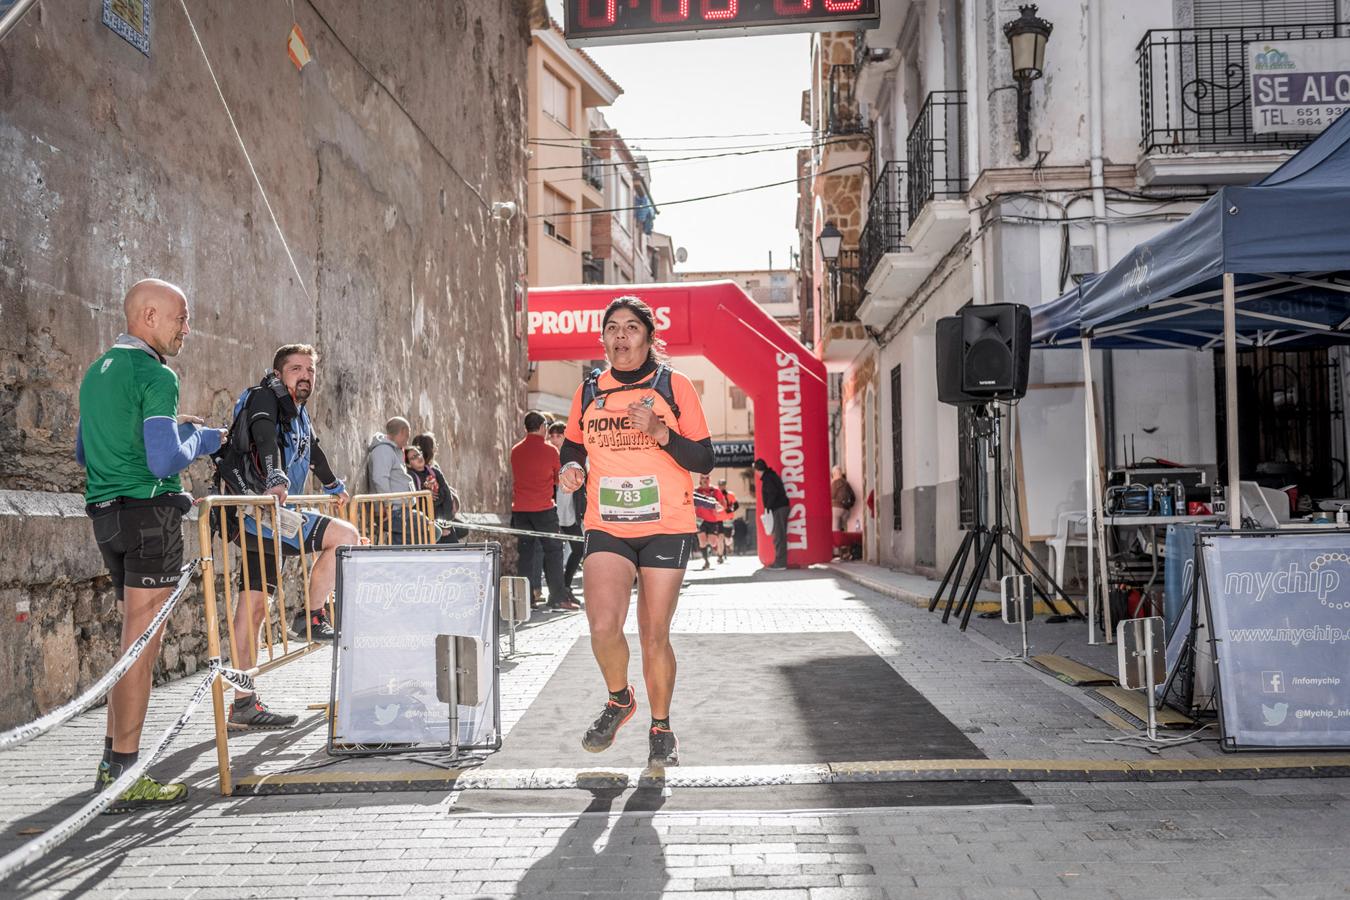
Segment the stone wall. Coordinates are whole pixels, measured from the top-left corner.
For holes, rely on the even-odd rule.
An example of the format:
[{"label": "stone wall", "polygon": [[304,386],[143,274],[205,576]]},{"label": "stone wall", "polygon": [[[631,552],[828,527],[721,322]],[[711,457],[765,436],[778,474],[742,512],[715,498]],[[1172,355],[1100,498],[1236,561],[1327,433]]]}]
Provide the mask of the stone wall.
[{"label": "stone wall", "polygon": [[[0,727],[61,701],[111,660],[116,620],[79,499],[84,473],[73,461],[78,384],[84,370],[122,329],[121,300],[128,286],[148,274],[179,283],[190,297],[192,333],[172,365],[182,378],[181,409],[223,426],[235,397],[258,378],[281,343],[308,340],[321,350],[317,390],[310,407],[326,451],[339,474],[355,475],[369,435],[394,413],[438,434],[442,467],[471,510],[504,511],[510,495],[504,464],[524,408],[525,347],[515,328],[514,289],[524,270],[524,216],[503,223],[488,215],[492,201],[513,200],[524,210],[527,3],[424,0],[391,6],[350,0],[315,0],[294,7],[314,61],[298,72],[285,52],[293,7],[271,0],[187,4],[271,206],[260,194],[180,5],[156,2],[148,57],[101,24],[98,3],[45,0],[0,45],[0,489],[6,489],[0,576],[6,634],[0,637]],[[174,675],[202,662],[199,647],[189,641],[165,651]],[[187,479],[195,494],[205,493],[206,467],[198,462]],[[14,622],[24,601],[30,606],[25,623]]]}]

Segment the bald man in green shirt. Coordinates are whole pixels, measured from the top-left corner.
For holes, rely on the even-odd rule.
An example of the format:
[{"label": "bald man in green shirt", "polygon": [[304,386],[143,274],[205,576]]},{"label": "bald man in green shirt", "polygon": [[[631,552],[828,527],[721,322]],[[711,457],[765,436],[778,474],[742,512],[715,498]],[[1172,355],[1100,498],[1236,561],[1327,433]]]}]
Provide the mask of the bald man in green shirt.
[{"label": "bald man in green shirt", "polygon": [[[77,427],[76,458],[87,470],[86,501],[96,541],[113,580],[123,612],[122,652],[148,627],[180,577],[183,562],[182,517],[192,507],[191,497],[183,492],[178,473],[196,458],[217,451],[226,432],[201,426],[201,419],[178,415],[178,377],[166,364],[166,358],[178,355],[189,331],[187,299],[180,289],[156,278],[135,283],[124,300],[127,331],[87,369],[78,393],[81,417]],[[161,629],[109,695],[104,757],[96,774],[95,791],[104,790],[136,761],[151,687],[153,666],[159,650]],[[186,784],[160,784],[144,774],[108,808],[113,812],[178,803],[187,797]]]}]

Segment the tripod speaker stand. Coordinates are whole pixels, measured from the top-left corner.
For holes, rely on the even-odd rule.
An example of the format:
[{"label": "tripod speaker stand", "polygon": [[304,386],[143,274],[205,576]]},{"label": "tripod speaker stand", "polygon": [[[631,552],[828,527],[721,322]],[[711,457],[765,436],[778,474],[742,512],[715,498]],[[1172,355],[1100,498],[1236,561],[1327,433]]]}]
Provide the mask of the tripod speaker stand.
[{"label": "tripod speaker stand", "polygon": [[[965,631],[974,608],[980,585],[987,577],[991,561],[995,563],[997,577],[1002,578],[1005,562],[1020,574],[1030,576],[1036,593],[1054,614],[1046,622],[1064,622],[1070,618],[1081,619],[1082,613],[1040,562],[1005,524],[1003,497],[1001,438],[1001,413],[996,402],[975,406],[973,438],[976,444],[974,524],[966,533],[958,550],[929,606],[929,612],[934,611],[948,593],[941,620],[946,624],[954,611],[960,618],[960,630]],[[987,522],[988,479],[985,460],[993,460],[995,524],[991,529]],[[1054,597],[1060,597],[1072,612],[1071,616],[1064,614],[1056,604]],[[971,566],[968,582],[962,587],[968,562]],[[1025,563],[1028,559],[1038,575],[1039,579],[1029,571]],[[1018,552],[1011,553],[1006,545],[1009,540]],[[1048,593],[1041,583],[1042,579],[1049,588]]]}]

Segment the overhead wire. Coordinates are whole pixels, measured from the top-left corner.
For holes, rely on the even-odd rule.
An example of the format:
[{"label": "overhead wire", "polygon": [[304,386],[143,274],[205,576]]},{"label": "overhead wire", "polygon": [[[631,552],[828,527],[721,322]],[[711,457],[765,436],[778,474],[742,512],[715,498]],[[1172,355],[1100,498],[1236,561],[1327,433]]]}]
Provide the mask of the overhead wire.
[{"label": "overhead wire", "polygon": [[[809,137],[814,133],[809,130],[799,130],[797,131],[742,133],[689,135],[671,135],[665,136],[631,137],[625,136],[625,140],[636,141],[646,140],[650,141],[714,139],[800,135],[804,137]],[[585,142],[591,138],[579,136],[574,138],[552,138],[548,140],[567,140]],[[531,139],[529,143],[536,143],[543,139]]]},{"label": "overhead wire", "polygon": [[409,111],[394,93],[364,62],[346,42],[334,27],[318,9],[312,0],[306,0],[307,4],[337,42],[363,72],[377,85],[399,110],[437,156],[466,188],[471,192],[485,210],[491,210],[491,204],[484,196],[480,188],[463,175],[437,143],[424,129],[420,123]]},{"label": "overhead wire", "polygon": [[179,0],[182,9],[196,44],[200,52],[235,137],[242,152],[247,165],[290,263],[298,284],[307,301],[312,305],[313,301],[309,294],[304,277],[300,271],[261,180],[215,72],[200,36],[187,7],[186,0]]},{"label": "overhead wire", "polygon": [[[792,179],[742,188],[696,197],[662,201],[660,206],[665,207],[720,198],[803,182],[813,178],[836,173],[850,169],[864,167],[865,163],[859,162],[840,166]],[[530,215],[530,219],[545,218],[562,218],[631,211],[644,208],[640,206],[627,206],[602,209],[590,209],[570,212],[538,213]]]},{"label": "overhead wire", "polygon": [[[655,158],[647,157],[642,161],[646,164],[756,155],[761,153],[791,150],[816,149],[851,140],[847,138],[838,138],[815,143],[796,145],[783,145],[753,150],[730,151],[700,155]],[[590,163],[528,167],[529,172],[572,170],[597,167],[616,167],[634,165],[624,160],[613,162],[595,161]]]}]

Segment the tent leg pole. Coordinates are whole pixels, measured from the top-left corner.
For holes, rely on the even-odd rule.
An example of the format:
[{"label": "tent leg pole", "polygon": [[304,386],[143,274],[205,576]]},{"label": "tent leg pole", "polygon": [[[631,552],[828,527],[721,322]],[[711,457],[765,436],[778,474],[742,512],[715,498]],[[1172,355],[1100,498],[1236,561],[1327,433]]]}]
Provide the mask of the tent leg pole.
[{"label": "tent leg pole", "polygon": [[1096,583],[1095,540],[1095,479],[1093,470],[1095,437],[1093,431],[1091,339],[1085,336],[1082,340],[1084,383],[1085,489],[1087,516],[1087,616],[1088,644],[1096,645]]},{"label": "tent leg pole", "polygon": [[1229,526],[1235,531],[1240,528],[1241,516],[1237,387],[1235,281],[1233,273],[1224,273],[1222,277],[1223,301],[1225,384],[1226,429],[1228,483],[1227,495]]}]

